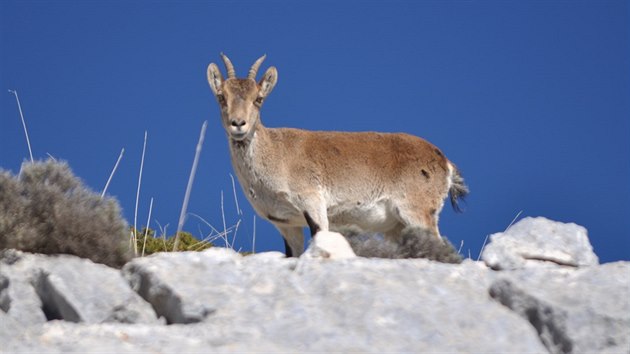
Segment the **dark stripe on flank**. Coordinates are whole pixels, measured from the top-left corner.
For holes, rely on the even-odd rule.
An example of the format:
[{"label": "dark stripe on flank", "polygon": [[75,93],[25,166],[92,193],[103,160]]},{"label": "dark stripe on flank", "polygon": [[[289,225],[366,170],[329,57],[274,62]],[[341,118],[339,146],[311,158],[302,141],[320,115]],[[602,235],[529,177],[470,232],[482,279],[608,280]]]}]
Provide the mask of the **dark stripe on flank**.
[{"label": "dark stripe on flank", "polygon": [[281,223],[288,223],[288,220],[286,219],[279,218],[269,214],[268,216],[267,214],[267,219],[269,219],[271,221]]}]

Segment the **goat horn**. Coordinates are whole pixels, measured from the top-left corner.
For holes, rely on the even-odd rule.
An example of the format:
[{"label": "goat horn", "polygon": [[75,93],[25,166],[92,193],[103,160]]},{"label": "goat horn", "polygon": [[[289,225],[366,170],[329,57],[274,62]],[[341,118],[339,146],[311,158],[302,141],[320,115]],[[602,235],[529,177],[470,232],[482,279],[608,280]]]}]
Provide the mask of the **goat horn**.
[{"label": "goat horn", "polygon": [[228,79],[231,78],[236,78],[234,66],[230,60],[225,54],[221,53],[221,56],[223,61],[225,65],[226,66]]},{"label": "goat horn", "polygon": [[248,77],[249,79],[253,79],[255,80],[257,72],[260,66],[266,57],[266,55],[263,55],[255,61],[255,62],[252,66],[249,71]]}]

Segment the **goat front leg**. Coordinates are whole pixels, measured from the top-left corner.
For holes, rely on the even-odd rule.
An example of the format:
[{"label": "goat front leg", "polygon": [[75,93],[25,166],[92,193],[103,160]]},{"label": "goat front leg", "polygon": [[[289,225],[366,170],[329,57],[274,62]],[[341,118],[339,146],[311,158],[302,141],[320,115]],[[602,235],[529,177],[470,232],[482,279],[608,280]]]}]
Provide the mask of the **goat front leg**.
[{"label": "goat front leg", "polygon": [[319,231],[329,231],[329,225],[326,208],[324,203],[312,203],[315,207],[304,210],[303,214],[310,231],[312,239]]},{"label": "goat front leg", "polygon": [[285,248],[285,253],[287,257],[299,257],[304,251],[304,238],[303,231],[302,227],[296,227],[275,225],[282,235],[284,240]]},{"label": "goat front leg", "polygon": [[303,214],[306,220],[308,226],[310,230],[311,235],[312,239],[321,229],[320,225],[313,219],[307,211],[303,211],[305,212]]}]

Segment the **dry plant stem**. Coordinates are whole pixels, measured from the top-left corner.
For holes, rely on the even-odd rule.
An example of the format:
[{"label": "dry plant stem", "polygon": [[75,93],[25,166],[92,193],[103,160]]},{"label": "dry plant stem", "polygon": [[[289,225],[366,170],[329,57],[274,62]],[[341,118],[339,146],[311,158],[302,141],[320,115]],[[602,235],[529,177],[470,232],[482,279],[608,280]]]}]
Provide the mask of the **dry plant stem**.
[{"label": "dry plant stem", "polygon": [[484,249],[488,239],[489,235],[486,235],[483,243],[477,258],[476,260],[479,261],[482,253]]},{"label": "dry plant stem", "polygon": [[[486,236],[482,245],[482,247],[477,258],[477,261],[479,261],[484,249],[488,239],[489,235],[486,235]],[[513,219],[511,222],[504,231],[505,232],[510,228],[521,214],[522,214],[523,210],[522,210],[517,213],[517,214]]]},{"label": "dry plant stem", "polygon": [[243,213],[239,206],[236,190],[234,178],[232,174],[229,174],[231,179],[233,192],[235,203],[238,215],[242,215]]},{"label": "dry plant stem", "polygon": [[224,241],[226,245],[226,247],[231,248],[232,248],[229,243],[229,240],[227,236],[227,231],[225,217],[224,208],[224,204],[223,191],[221,191],[221,210],[223,226],[224,232],[223,231],[224,237]]},{"label": "dry plant stem", "polygon": [[[235,225],[228,228],[225,215],[224,204],[224,195],[222,190],[221,193],[221,211],[223,227],[223,231],[219,232],[215,227],[202,217],[194,213],[187,213],[197,218],[204,223],[211,229],[211,233],[202,240],[212,243],[219,238],[223,240],[225,247],[233,249],[238,229],[242,220],[240,216]],[[238,201],[236,189],[233,175],[230,174],[232,185],[234,200],[238,216],[239,215],[243,215],[243,212],[240,208]],[[233,230],[233,235],[232,242],[230,242],[228,235]],[[199,234],[203,234],[201,230]],[[255,221],[255,214],[254,216],[254,223]],[[214,236],[212,232],[215,232]],[[255,234],[254,239],[255,241]]]},{"label": "dry plant stem", "polygon": [[124,148],[123,147],[116,162],[103,190],[101,195],[101,199],[103,198],[113,177],[123,156],[124,152]]},{"label": "dry plant stem", "polygon": [[179,234],[182,230],[185,219],[186,213],[187,208],[191,190],[194,179],[199,158],[203,144],[206,129],[207,125],[207,121],[204,121],[201,130],[198,143],[196,149],[195,157],[193,163],[191,170],[181,211],[179,219],[178,226],[173,247],[173,251],[177,251],[179,243]]},{"label": "dry plant stem", "polygon": [[189,250],[196,251],[200,250],[203,247],[208,243],[212,244],[213,242],[213,237],[214,237],[214,239],[218,238],[218,236],[207,236],[207,237],[204,238],[195,243],[190,246]]},{"label": "dry plant stem", "polygon": [[[220,232],[212,225],[206,220],[200,216],[194,213],[189,213],[189,215],[191,215],[197,218],[211,228],[211,231],[209,235],[205,237],[202,241],[205,241],[213,243],[213,242],[218,239],[222,239],[225,243],[225,234],[224,232]],[[234,227],[232,227],[227,230],[229,231]],[[213,232],[215,233],[213,236]]]},{"label": "dry plant stem", "polygon": [[513,219],[506,229],[503,231],[505,232],[510,228],[521,214],[522,214],[523,210],[522,210],[517,213],[517,214]]},{"label": "dry plant stem", "polygon": [[234,248],[236,237],[240,223],[241,223],[241,219],[239,219],[236,224],[234,228],[234,231],[231,245],[233,246],[230,248],[234,249]]},{"label": "dry plant stem", "polygon": [[165,243],[166,237],[166,230],[169,224],[167,223],[163,228],[162,226],[159,222],[159,221],[156,220],[156,224],[157,223],[160,230],[161,236],[163,242],[164,250],[166,250],[166,241]]},{"label": "dry plant stem", "polygon": [[134,254],[136,255],[138,254],[137,243],[137,218],[139,198],[142,178],[143,167],[146,148],[147,136],[147,131],[145,131],[142,155],[140,168],[137,188],[135,208],[134,215],[134,227],[133,236]]},{"label": "dry plant stem", "polygon": [[252,249],[252,253],[255,253],[256,234],[256,215],[254,215],[253,218],[253,234]]},{"label": "dry plant stem", "polygon": [[152,197],[150,201],[150,205],[149,210],[147,222],[145,230],[144,237],[143,246],[141,256],[144,257],[145,250],[146,246],[146,242],[148,234],[150,221],[152,210],[154,198]]},{"label": "dry plant stem", "polygon": [[[132,230],[130,230],[129,244],[129,248],[131,249],[135,249],[133,244],[135,241],[134,231]],[[135,256],[135,253],[134,254]]]},{"label": "dry plant stem", "polygon": [[200,216],[194,213],[189,213],[189,215],[191,215],[199,219],[203,222],[212,229],[210,230],[213,231],[218,235],[221,235],[222,233],[220,232],[212,225],[206,220]]},{"label": "dry plant stem", "polygon": [[15,96],[18,107],[19,112],[23,126],[24,130],[30,157],[31,163],[34,163],[34,159],[33,156],[29,137],[23,113],[19,99],[18,94],[16,90],[7,90]]}]

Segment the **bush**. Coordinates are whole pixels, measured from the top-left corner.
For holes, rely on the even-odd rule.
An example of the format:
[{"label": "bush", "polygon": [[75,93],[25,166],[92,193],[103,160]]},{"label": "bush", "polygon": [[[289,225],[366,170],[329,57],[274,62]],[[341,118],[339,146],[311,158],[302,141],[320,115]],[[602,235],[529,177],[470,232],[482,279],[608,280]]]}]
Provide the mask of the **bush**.
[{"label": "bush", "polygon": [[48,254],[71,254],[111,266],[119,267],[125,264],[132,256],[129,245],[126,221],[121,216],[121,210],[117,201],[109,197],[104,198],[88,189],[72,172],[67,163],[48,160],[43,162],[24,163],[18,177],[0,169],[0,248],[12,248],[28,252]]},{"label": "bush", "polygon": [[424,258],[445,263],[461,263],[462,259],[450,242],[445,238],[439,239],[430,231],[419,227],[406,227],[402,231],[399,237],[394,241],[385,239],[383,235],[377,234],[363,234],[359,231],[350,228],[341,230],[348,240],[351,246],[356,254],[363,257],[390,258],[398,259],[403,258]]}]

